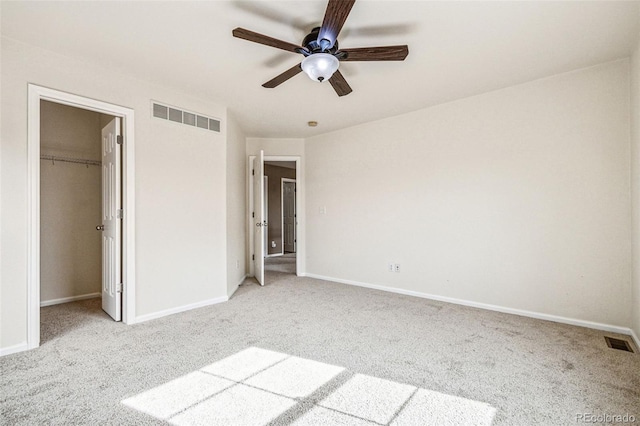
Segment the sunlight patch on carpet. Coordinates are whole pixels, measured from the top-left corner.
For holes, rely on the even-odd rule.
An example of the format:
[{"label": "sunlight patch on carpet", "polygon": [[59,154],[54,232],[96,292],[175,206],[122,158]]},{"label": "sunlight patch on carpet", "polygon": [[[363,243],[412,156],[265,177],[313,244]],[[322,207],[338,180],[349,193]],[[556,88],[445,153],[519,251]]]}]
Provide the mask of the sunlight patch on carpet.
[{"label": "sunlight patch on carpet", "polygon": [[406,425],[455,425],[459,424],[491,426],[496,409],[484,403],[361,374],[352,374],[342,367],[254,347],[251,347],[179,378],[170,381],[122,401],[124,405],[179,426],[198,425],[266,425],[272,422],[299,426],[316,424],[357,425],[391,424],[395,426]]},{"label": "sunlight patch on carpet", "polygon": [[238,382],[242,381],[271,366],[289,357],[288,355],[277,352],[251,347],[244,350],[201,369],[201,371],[209,373]]},{"label": "sunlight patch on carpet", "polygon": [[386,424],[391,421],[395,414],[417,389],[416,387],[364,375],[357,374],[329,396],[318,404],[324,407],[377,422],[382,424]]},{"label": "sunlight patch on carpet", "polygon": [[491,425],[496,412],[495,408],[487,404],[471,400],[420,388],[391,424],[392,426],[411,425],[435,426],[450,425]]},{"label": "sunlight patch on carpet", "polygon": [[329,409],[318,406],[314,407],[292,423],[292,426],[314,426],[321,425],[344,426],[368,426],[377,425],[375,423]]},{"label": "sunlight patch on carpet", "polygon": [[303,398],[309,395],[343,371],[344,368],[296,357],[290,357],[284,361],[256,375],[245,382],[248,385],[292,398]]},{"label": "sunlight patch on carpet", "polygon": [[171,423],[179,426],[200,425],[206,426],[211,425],[265,425],[296,404],[297,401],[247,386],[240,384],[203,402],[171,419]]},{"label": "sunlight patch on carpet", "polygon": [[194,372],[166,383],[121,402],[126,405],[161,419],[166,419],[187,408],[235,384],[234,382],[220,378],[201,372]]}]

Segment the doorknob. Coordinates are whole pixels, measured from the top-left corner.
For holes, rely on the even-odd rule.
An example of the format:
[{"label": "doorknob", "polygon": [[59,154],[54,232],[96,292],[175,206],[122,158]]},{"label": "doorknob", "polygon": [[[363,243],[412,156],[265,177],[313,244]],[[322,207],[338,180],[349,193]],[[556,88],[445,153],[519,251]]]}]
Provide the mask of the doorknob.
[{"label": "doorknob", "polygon": [[104,225],[98,225],[97,227],[96,225],[96,230],[100,231],[104,231]]}]

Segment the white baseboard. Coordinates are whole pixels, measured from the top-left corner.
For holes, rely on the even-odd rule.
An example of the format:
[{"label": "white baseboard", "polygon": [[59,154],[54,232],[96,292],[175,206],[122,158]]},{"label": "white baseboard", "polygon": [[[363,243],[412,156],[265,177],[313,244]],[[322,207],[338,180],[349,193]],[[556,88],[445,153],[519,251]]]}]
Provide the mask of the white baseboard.
[{"label": "white baseboard", "polygon": [[638,336],[633,329],[630,329],[630,334],[633,339],[635,343],[636,347],[637,350],[640,351],[640,340],[638,337]]},{"label": "white baseboard", "polygon": [[136,317],[134,321],[129,324],[135,324],[140,323],[170,315],[216,304],[228,301],[228,296],[223,296],[221,297],[215,298],[187,305],[185,305],[156,312],[139,316]]},{"label": "white baseboard", "polygon": [[16,353],[25,351],[29,349],[27,342],[22,342],[22,343],[4,348],[0,348],[0,357]]},{"label": "white baseboard", "polygon": [[273,254],[269,254],[265,255],[265,258],[269,258],[274,257],[282,256],[285,254],[283,253],[275,253]]},{"label": "white baseboard", "polygon": [[101,293],[91,293],[87,294],[62,298],[48,300],[40,302],[40,307],[44,307],[49,306],[65,303],[101,297]]},{"label": "white baseboard", "polygon": [[235,285],[234,289],[228,295],[228,299],[230,299],[247,277],[246,273]]},{"label": "white baseboard", "polygon": [[391,287],[376,285],[350,280],[335,278],[306,272],[303,276],[339,283],[384,291],[460,305],[483,309],[538,319],[578,326],[615,333],[633,336],[637,344],[638,340],[633,331],[629,328],[583,320],[541,313],[489,304],[419,292]]}]

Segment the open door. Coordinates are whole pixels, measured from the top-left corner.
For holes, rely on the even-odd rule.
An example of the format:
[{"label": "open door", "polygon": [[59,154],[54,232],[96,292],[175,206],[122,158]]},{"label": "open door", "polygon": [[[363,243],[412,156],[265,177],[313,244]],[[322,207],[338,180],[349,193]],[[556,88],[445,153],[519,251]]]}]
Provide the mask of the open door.
[{"label": "open door", "polygon": [[258,157],[254,158],[252,168],[254,208],[253,217],[255,225],[254,248],[254,266],[255,276],[260,285],[264,285],[264,263],[265,249],[264,245],[267,223],[265,219],[264,200],[264,152],[261,150]]},{"label": "open door", "polygon": [[120,118],[114,118],[109,124],[102,129],[102,224],[96,228],[102,231],[102,309],[116,321],[121,321],[122,317],[121,245],[121,229],[122,219],[121,198],[121,164],[120,159],[121,151],[119,142],[120,134]]}]

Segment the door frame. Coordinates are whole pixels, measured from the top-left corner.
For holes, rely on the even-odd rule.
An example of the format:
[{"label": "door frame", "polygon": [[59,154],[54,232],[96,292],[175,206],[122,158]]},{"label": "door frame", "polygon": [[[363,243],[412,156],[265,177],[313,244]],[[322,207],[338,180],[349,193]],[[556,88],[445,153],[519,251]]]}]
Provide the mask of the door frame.
[{"label": "door frame", "polygon": [[[285,230],[284,225],[284,186],[285,182],[293,182],[296,186],[296,191],[294,191],[294,198],[296,203],[295,205],[297,209],[297,184],[296,179],[286,178],[281,178],[281,225],[281,238],[282,256],[285,252],[284,239]],[[294,249],[297,254],[297,223],[294,226]],[[297,210],[294,216],[297,222]]]},{"label": "door frame", "polygon": [[265,257],[269,257],[269,234],[268,230],[269,230],[268,226],[269,222],[269,202],[268,193],[269,191],[268,186],[269,180],[268,176],[264,175],[263,178],[263,191],[264,213],[263,218],[267,224],[267,228],[264,233],[264,251]]},{"label": "door frame", "polygon": [[[298,191],[296,195],[296,212],[297,216],[296,227],[297,232],[296,263],[296,276],[304,276],[305,272],[305,268],[304,257],[306,252],[305,247],[304,232],[300,231],[304,229],[304,208],[303,204],[304,198],[304,187],[303,168],[301,156],[275,155],[264,155],[264,161],[280,161],[295,162],[296,166],[296,187]],[[247,213],[248,245],[249,249],[247,250],[248,256],[249,271],[248,276],[255,276],[255,272],[252,259],[254,252],[253,248],[254,238],[254,225],[251,213],[253,212],[253,183],[251,177],[251,172],[253,160],[257,155],[248,155],[247,171],[248,193]]]},{"label": "door frame", "polygon": [[27,148],[28,172],[28,201],[27,294],[27,349],[37,348],[40,343],[40,123],[40,102],[44,100],[56,103],[115,116],[122,118],[122,134],[123,138],[122,155],[122,206],[124,213],[122,228],[122,268],[123,284],[122,307],[122,321],[127,324],[135,322],[135,179],[134,110],[132,109],[69,93],[28,83],[28,125]]}]

